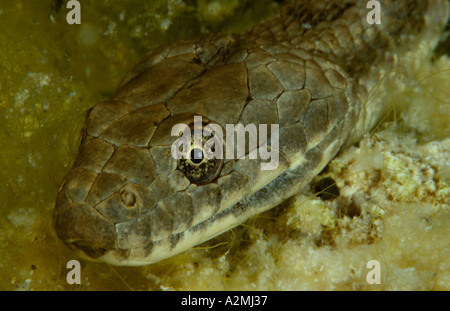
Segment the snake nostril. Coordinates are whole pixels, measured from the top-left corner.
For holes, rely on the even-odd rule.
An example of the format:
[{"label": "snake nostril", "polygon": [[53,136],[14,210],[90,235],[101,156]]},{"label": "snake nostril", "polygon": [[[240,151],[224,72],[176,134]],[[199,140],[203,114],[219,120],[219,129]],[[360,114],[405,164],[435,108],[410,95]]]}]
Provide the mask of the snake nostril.
[{"label": "snake nostril", "polygon": [[135,194],[126,190],[123,190],[120,194],[120,198],[122,202],[126,207],[130,208],[135,206],[136,202],[136,198]]}]

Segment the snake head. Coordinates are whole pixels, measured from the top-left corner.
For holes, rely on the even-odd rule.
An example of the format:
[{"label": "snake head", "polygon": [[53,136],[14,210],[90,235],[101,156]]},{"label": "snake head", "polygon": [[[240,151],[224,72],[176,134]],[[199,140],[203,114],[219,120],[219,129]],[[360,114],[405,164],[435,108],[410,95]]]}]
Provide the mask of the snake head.
[{"label": "snake head", "polygon": [[[189,158],[175,158],[171,152],[179,136],[169,135],[175,124],[191,124],[195,116],[190,113],[170,115],[162,103],[138,109],[118,101],[108,101],[95,106],[88,116],[82,144],[72,168],[62,183],[57,197],[53,219],[56,232],[61,240],[84,259],[104,261],[120,265],[135,265],[154,262],[170,256],[202,241],[203,232],[211,227],[214,215],[232,205],[249,193],[251,185],[250,178],[238,171],[237,161],[203,157],[204,151],[193,143],[187,151],[188,156],[198,152],[202,153],[201,159]],[[205,117],[201,126],[202,132],[212,121]],[[240,170],[254,170],[247,165],[241,165]],[[209,133],[201,139],[208,140],[214,136]],[[109,126],[98,126],[106,122]]]},{"label": "snake head", "polygon": [[[232,228],[254,214],[276,205],[304,182],[324,163],[320,145],[307,153],[309,141],[313,147],[324,139],[337,121],[326,113],[335,107],[330,85],[325,83],[319,88],[312,86],[318,81],[326,81],[325,76],[317,69],[305,67],[305,61],[297,56],[281,54],[280,59],[270,56],[269,52],[284,48],[267,46],[267,52],[257,43],[244,48],[237,37],[212,35],[193,41],[187,41],[164,47],[152,53],[127,74],[110,100],[96,105],[88,115],[78,156],[60,188],[54,211],[54,226],[60,239],[84,258],[120,265],[134,265],[149,264],[174,255]],[[172,147],[179,137],[172,135],[173,127],[179,124],[191,125],[199,115],[203,119],[202,130],[211,123],[228,130],[228,125],[253,125],[259,129],[266,125],[266,139],[262,142],[259,134],[257,149],[264,145],[277,153],[277,164],[272,170],[261,170],[262,165],[267,159],[251,158],[249,143],[240,154],[238,144],[222,151],[232,150],[234,156],[223,159],[208,159],[201,148],[186,149],[188,155],[200,154],[199,159],[179,159],[173,156]],[[272,125],[279,125],[279,144],[267,138],[272,137]],[[295,168],[291,175],[281,175],[293,164]],[[336,136],[341,129],[333,129]]]},{"label": "snake head", "polygon": [[[213,122],[206,116],[212,116],[215,124],[236,123],[239,115],[236,111],[241,111],[248,101],[247,72],[244,64],[237,63],[224,66],[210,67],[224,62],[224,58],[236,45],[236,40],[231,36],[212,35],[197,41],[186,41],[160,48],[143,60],[125,76],[113,97],[108,101],[97,104],[90,112],[87,118],[79,152],[72,168],[62,183],[56,201],[53,219],[54,227],[59,238],[83,258],[121,265],[132,265],[152,263],[182,251],[204,240],[207,236],[204,231],[211,227],[212,217],[222,209],[231,206],[250,191],[250,178],[241,173],[231,171],[235,163],[231,160],[224,172],[222,160],[175,159],[171,152],[172,145],[178,137],[170,135],[173,126],[181,123],[190,125],[196,116],[202,116],[206,123]],[[187,152],[202,153],[201,149],[195,148]],[[221,232],[210,231],[210,237]]]},{"label": "snake head", "polygon": [[[234,41],[228,37],[219,36],[206,39],[203,47],[193,42],[183,42],[176,46],[167,46],[152,53],[127,74],[111,100],[97,104],[88,115],[79,152],[72,168],[61,184],[55,206],[53,221],[56,233],[61,240],[83,258],[120,265],[135,265],[152,263],[171,256],[225,230],[210,230],[216,214],[235,203],[249,193],[251,185],[249,176],[233,170],[235,162],[215,159],[176,159],[171,154],[172,145],[179,137],[170,135],[175,124],[191,124],[196,116],[203,116],[204,126],[212,122],[223,127],[227,123],[236,123],[239,115],[233,109],[241,110],[248,101],[247,72],[243,64],[207,68],[206,63],[220,62],[224,54]],[[187,151],[198,154],[201,149],[195,148]],[[249,171],[253,168],[242,166]]]},{"label": "snake head", "polygon": [[[110,100],[97,105],[89,112],[79,153],[71,170],[62,183],[55,206],[54,224],[58,237],[83,257],[119,265],[139,265],[152,263],[174,255],[230,229],[256,214],[275,206],[293,194],[316,174],[339,149],[353,124],[352,87],[344,77],[346,73],[333,63],[303,51],[290,54],[291,47],[251,35],[248,40],[241,36],[223,35],[211,35],[166,46],[154,51],[127,74]],[[257,129],[265,128],[265,139],[258,135],[258,143],[252,147],[248,143],[239,153],[239,144],[221,151],[235,155],[224,159],[209,159],[200,147],[182,149],[188,154],[199,155],[197,159],[180,159],[173,156],[172,147],[180,137],[172,134],[173,128],[180,124],[190,125],[199,116],[203,119],[202,130],[211,123],[228,132],[228,125],[252,125]],[[277,164],[270,170],[260,169],[267,159],[250,157],[255,149],[260,156],[263,145],[276,154]],[[275,131],[277,139],[271,139]]]}]

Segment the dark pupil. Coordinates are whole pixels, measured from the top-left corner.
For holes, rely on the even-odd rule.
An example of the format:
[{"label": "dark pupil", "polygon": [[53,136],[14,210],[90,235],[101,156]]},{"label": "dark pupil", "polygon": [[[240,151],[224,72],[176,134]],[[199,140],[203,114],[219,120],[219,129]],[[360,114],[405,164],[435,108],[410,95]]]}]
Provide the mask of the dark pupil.
[{"label": "dark pupil", "polygon": [[192,149],[191,152],[190,156],[191,160],[194,164],[198,164],[202,162],[203,158],[203,153],[201,149],[195,148],[196,149]]}]

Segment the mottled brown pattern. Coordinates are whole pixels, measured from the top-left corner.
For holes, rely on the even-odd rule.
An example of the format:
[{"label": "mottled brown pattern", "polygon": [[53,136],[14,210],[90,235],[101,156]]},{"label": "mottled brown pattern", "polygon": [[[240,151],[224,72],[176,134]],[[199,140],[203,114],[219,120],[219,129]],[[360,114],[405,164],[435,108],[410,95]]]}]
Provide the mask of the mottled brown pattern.
[{"label": "mottled brown pattern", "polygon": [[[241,35],[209,35],[161,47],[144,59],[127,74],[110,101],[95,105],[88,118],[82,145],[72,170],[64,180],[55,206],[54,221],[58,236],[85,257],[122,265],[137,265],[151,263],[173,255],[208,239],[285,200],[299,191],[330,161],[349,138],[355,139],[374,125],[384,110],[382,105],[368,108],[364,105],[368,90],[397,59],[401,52],[415,47],[415,36],[423,31],[441,31],[448,14],[448,3],[444,0],[382,1],[382,25],[369,25],[366,21],[366,1],[294,1],[286,5],[278,15]],[[222,174],[207,184],[193,184],[177,170],[177,161],[171,157],[170,146],[177,139],[169,134],[172,126],[178,123],[192,124],[194,115],[201,115],[204,122],[217,123],[225,129],[225,124],[280,124],[279,166],[273,171],[260,171],[260,160],[242,159],[225,162]]]}]

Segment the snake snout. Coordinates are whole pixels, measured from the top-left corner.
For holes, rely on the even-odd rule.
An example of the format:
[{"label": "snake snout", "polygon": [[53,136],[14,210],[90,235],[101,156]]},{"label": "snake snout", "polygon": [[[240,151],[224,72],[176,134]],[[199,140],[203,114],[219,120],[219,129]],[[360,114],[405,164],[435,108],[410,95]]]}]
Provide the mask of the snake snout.
[{"label": "snake snout", "polygon": [[83,170],[76,168],[70,172],[61,185],[57,198],[53,218],[53,224],[58,237],[70,248],[83,258],[93,260],[99,260],[110,252],[127,252],[134,248],[146,246],[152,242],[152,234],[148,233],[152,231],[154,208],[157,202],[149,188],[144,185],[127,182],[125,178],[112,174],[104,173],[97,176]]},{"label": "snake snout", "polygon": [[83,257],[90,259],[94,259],[102,255],[108,250],[115,249],[115,234],[114,225],[103,217],[91,206],[83,202],[76,202],[55,211],[54,220],[54,224],[57,235],[64,243]]}]

